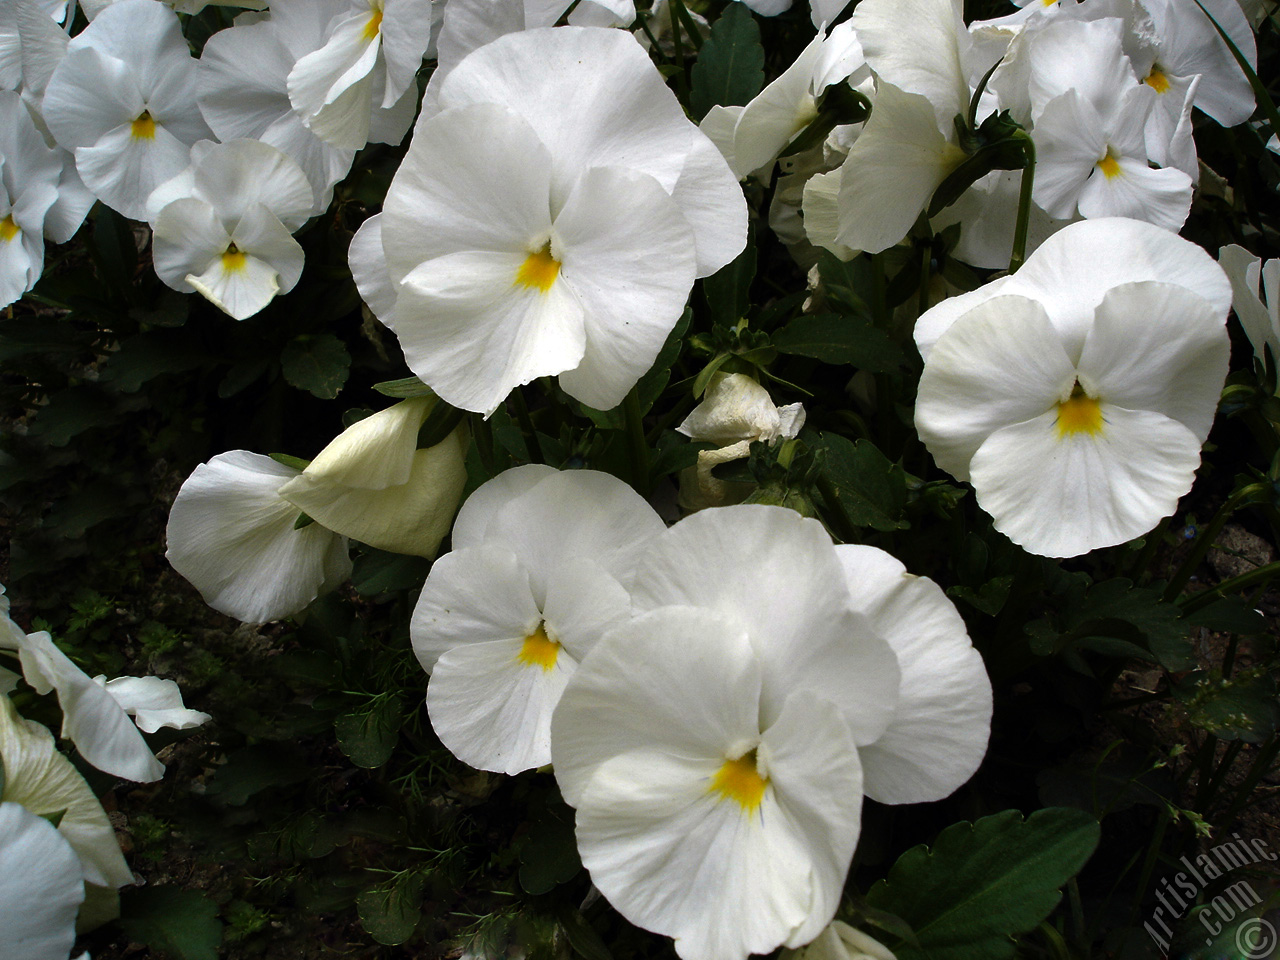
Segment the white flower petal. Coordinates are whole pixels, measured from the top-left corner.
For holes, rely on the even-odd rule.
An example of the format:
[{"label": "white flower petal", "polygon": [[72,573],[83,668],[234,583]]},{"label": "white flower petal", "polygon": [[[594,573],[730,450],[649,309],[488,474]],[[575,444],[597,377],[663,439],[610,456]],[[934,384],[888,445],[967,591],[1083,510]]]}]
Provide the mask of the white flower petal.
[{"label": "white flower petal", "polygon": [[77,912],[85,897],[83,875],[75,853],[50,822],[15,803],[0,803],[0,951],[9,960],[57,960],[68,956],[76,937],[75,923]]},{"label": "white flower petal", "polygon": [[[693,237],[676,204],[655,180],[640,172],[598,168],[587,171],[575,185],[554,224],[553,254],[561,259],[560,275],[581,306],[586,340],[581,363],[561,373],[559,381],[566,393],[599,410],[616,407],[651,365],[681,315],[695,276]],[[636,263],[645,264],[645,274],[638,275]]]},{"label": "white flower petal", "polygon": [[997,430],[975,454],[970,468],[978,502],[993,517],[995,528],[1029,551],[1049,557],[1070,557],[1125,542],[1147,532],[1162,518],[1173,513],[1180,497],[1189,491],[1200,461],[1200,442],[1185,426],[1159,413],[1127,410],[1102,402],[1103,429],[1096,435],[1081,432],[1059,437],[1056,409],[1030,421]]},{"label": "white flower petal", "polygon": [[546,765],[551,760],[550,729],[552,714],[577,663],[562,649],[550,667],[520,661],[523,638],[457,646],[445,652],[434,665],[426,699],[432,725],[444,745],[460,759],[476,768],[514,775],[522,771]]},{"label": "white flower petal", "polygon": [[820,524],[779,506],[741,505],[702,511],[686,518],[654,540],[640,562],[631,594],[638,611],[674,604],[695,606],[714,611],[747,632],[765,670],[760,718],[767,725],[776,719],[786,698],[796,689],[804,689],[839,706],[859,744],[874,742],[886,729],[894,710],[900,678],[896,660],[886,641],[851,607],[843,574],[828,535]]},{"label": "white flower petal", "polygon": [[[1119,407],[1156,411],[1184,424],[1202,444],[1207,439],[1228,367],[1230,343],[1224,327],[1225,317],[1202,298],[1176,285],[1151,281],[1120,285],[1109,291],[1098,307],[1095,324],[1088,334],[1079,364],[1082,378],[1087,377],[1098,396]],[[1159,317],[1159,322],[1135,322],[1135,318]]]},{"label": "white flower petal", "polygon": [[542,620],[542,614],[529,583],[529,572],[510,549],[495,543],[478,545],[454,551],[438,559],[433,565],[415,607],[411,621],[410,634],[415,654],[424,668],[431,673],[441,655],[457,646],[502,640],[521,641],[536,631]]},{"label": "white flower petal", "polygon": [[983,661],[968,637],[963,619],[939,586],[930,579],[910,575],[899,561],[878,548],[860,545],[836,545],[855,607],[865,613],[893,648],[903,674],[895,715],[883,737],[859,750],[867,796],[885,804],[931,802],[946,797],[972,776],[986,754],[992,710],[992,690]]},{"label": "white flower petal", "polygon": [[348,253],[348,260],[353,278],[361,297],[375,316],[384,323],[388,323],[393,315],[398,296],[388,270],[382,242],[382,214],[377,214],[365,220],[352,238]]},{"label": "white flower petal", "polygon": [[135,718],[136,725],[145,733],[154,733],[163,727],[181,730],[199,727],[213,718],[208,714],[185,707],[180,689],[175,681],[152,676],[142,677],[122,677],[107,681],[102,677],[94,677],[95,682],[100,683],[124,711]]},{"label": "white flower petal", "polygon": [[974,454],[995,430],[1040,416],[1070,394],[1077,372],[1041,304],[1016,296],[1005,296],[982,302],[956,321],[931,351],[919,384],[915,413],[916,430],[940,467],[960,480],[968,479]]},{"label": "white flower petal", "polygon": [[487,537],[488,528],[503,506],[532,489],[536,484],[558,472],[552,467],[542,464],[530,463],[506,470],[483,484],[470,495],[459,511],[452,531],[451,540],[455,550],[478,545]]},{"label": "white flower petal", "polygon": [[280,497],[277,490],[298,472],[268,458],[245,451],[230,451],[200,465],[184,483],[171,510],[167,530],[168,549],[166,555],[173,567],[196,587],[212,608],[247,622],[265,622],[297,614],[322,592],[345,579],[351,572],[345,539],[315,523],[295,530],[299,509]]}]

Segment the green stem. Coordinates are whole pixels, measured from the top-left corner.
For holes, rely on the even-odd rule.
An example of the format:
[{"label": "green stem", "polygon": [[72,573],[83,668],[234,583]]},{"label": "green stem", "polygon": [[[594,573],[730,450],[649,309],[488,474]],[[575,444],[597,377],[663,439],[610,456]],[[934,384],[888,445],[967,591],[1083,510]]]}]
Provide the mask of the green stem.
[{"label": "green stem", "polygon": [[1264,584],[1280,574],[1280,560],[1223,581],[1210,589],[1182,598],[1180,606],[1184,615],[1188,615],[1206,606],[1218,597],[1250,588],[1256,585]]},{"label": "green stem", "polygon": [[650,470],[649,449],[643,426],[638,389],[638,385],[629,391],[623,402],[623,410],[630,453],[633,481],[633,487],[643,496],[649,496],[649,476]]},{"label": "green stem", "polygon": [[1173,517],[1165,517],[1154,530],[1147,534],[1143,547],[1135,559],[1128,572],[1128,577],[1135,585],[1140,584],[1150,565],[1155,553],[1168,530]]},{"label": "green stem", "polygon": [[640,28],[650,43],[650,50],[652,54],[665,62],[669,60],[660,48],[659,42],[650,29],[647,22],[647,17],[643,16],[637,18]]},{"label": "green stem", "polygon": [[1243,741],[1235,740],[1228,744],[1222,759],[1218,764],[1211,777],[1205,782],[1201,784],[1197,792],[1195,808],[1203,814],[1208,810],[1218,790],[1227,776],[1233,764],[1243,745]]},{"label": "green stem", "polygon": [[1201,530],[1188,556],[1172,576],[1166,588],[1163,599],[1168,602],[1176,600],[1182,589],[1203,560],[1227,521],[1236,510],[1256,494],[1264,491],[1267,486],[1261,483],[1255,483],[1246,486],[1235,492],[1223,505],[1207,526]]},{"label": "green stem", "polygon": [[1029,135],[1021,130],[1018,135],[1024,140],[1028,161],[1021,174],[1019,204],[1009,268],[1011,274],[1017,271],[1026,259],[1026,245],[1032,196],[1036,158],[1034,143]]},{"label": "green stem", "polygon": [[675,60],[678,71],[678,98],[683,106],[687,109],[690,97],[690,92],[683,45],[681,25],[678,17],[672,16],[671,20],[672,30],[672,37],[675,54]]},{"label": "green stem", "polygon": [[670,0],[674,20],[678,18],[695,51],[701,51],[703,40],[683,0]]},{"label": "green stem", "polygon": [[1169,820],[1168,810],[1161,810],[1159,821],[1154,835],[1148,843],[1139,882],[1135,888],[1135,896],[1131,909],[1131,914],[1136,915],[1141,908],[1142,901],[1149,887],[1150,882],[1163,841]]},{"label": "green stem", "polygon": [[487,476],[492,477],[496,475],[496,464],[494,458],[493,440],[490,425],[481,415],[476,414],[471,417],[471,434],[474,439],[481,464]]}]

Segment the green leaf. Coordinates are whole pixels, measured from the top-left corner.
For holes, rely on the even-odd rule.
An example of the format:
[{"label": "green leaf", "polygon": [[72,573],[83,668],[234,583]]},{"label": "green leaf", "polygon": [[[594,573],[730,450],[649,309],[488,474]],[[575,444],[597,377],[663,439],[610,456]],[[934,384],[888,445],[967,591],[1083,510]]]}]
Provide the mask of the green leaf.
[{"label": "green leaf", "polygon": [[312,461],[282,453],[272,453],[268,456],[276,462],[288,467],[301,471],[305,470]]},{"label": "green leaf", "polygon": [[1254,635],[1266,633],[1269,628],[1266,618],[1240,597],[1225,597],[1214,601],[1206,606],[1188,615],[1187,622],[1195,626],[1202,626],[1216,632],[1244,635]]},{"label": "green leaf", "polygon": [[869,320],[854,315],[821,314],[797,317],[773,335],[773,343],[780,352],[813,358],[832,364],[847,364],[876,373],[887,373],[898,369],[904,359],[901,348],[882,330],[874,326]]},{"label": "green leaf", "polygon": [[694,119],[701,120],[713,105],[745,105],[760,92],[764,84],[764,55],[759,28],[745,4],[730,3],[713,26],[691,72],[690,108]]},{"label": "green leaf", "polygon": [[405,399],[433,394],[432,390],[417,377],[409,377],[400,379],[380,382],[373,385],[374,390],[386,396],[401,399]]},{"label": "green leaf", "polygon": [[312,769],[300,759],[296,752],[285,745],[265,743],[246,747],[231,754],[226,764],[219,768],[208,784],[206,793],[229,805],[241,806],[251,797],[268,788],[298,783],[312,775]]},{"label": "green leaf", "polygon": [[559,913],[558,919],[572,950],[585,960],[613,960],[613,956],[598,933],[587,921],[580,911],[566,908]]},{"label": "green leaf", "polygon": [[299,336],[286,345],[281,355],[282,372],[287,382],[322,399],[334,399],[347,380],[351,358],[345,346],[337,336],[329,333]]},{"label": "green leaf", "polygon": [[522,888],[528,893],[535,895],[547,893],[576,876],[582,868],[576,845],[572,810],[566,808],[546,810],[532,823],[520,849],[519,881]]},{"label": "green leaf", "polygon": [[406,942],[412,935],[422,915],[422,906],[425,877],[420,871],[409,871],[398,875],[391,881],[363,891],[357,898],[357,907],[361,922],[367,932],[382,944],[395,946]]},{"label": "green leaf", "polygon": [[430,568],[430,561],[423,557],[398,554],[366,547],[356,558],[352,575],[352,582],[357,594],[370,597],[393,591],[420,588],[425,580]]},{"label": "green leaf", "polygon": [[372,769],[382,766],[390,757],[397,743],[402,719],[402,708],[400,699],[395,696],[377,696],[363,708],[337,717],[335,724],[339,747],[356,766],[367,769]]},{"label": "green leaf", "polygon": [[839,504],[827,504],[834,509],[839,508],[853,525],[887,531],[905,529],[909,524],[901,518],[907,497],[905,474],[900,467],[892,463],[869,440],[860,440],[854,443],[835,433],[823,433],[813,447],[824,452],[820,462],[822,475],[829,483]]},{"label": "green leaf", "polygon": [[59,447],[64,446],[73,438],[90,429],[110,423],[116,419],[117,413],[110,399],[99,389],[89,386],[66,388],[52,394],[47,404],[40,408],[30,420],[29,434],[41,438],[51,446]]},{"label": "green leaf", "polygon": [[122,893],[120,925],[129,938],[175,960],[217,960],[224,926],[218,918],[218,907],[213,901],[199,892],[166,886],[149,886],[129,889]]},{"label": "green leaf", "polygon": [[749,291],[756,272],[757,255],[754,243],[749,239],[748,243],[735,259],[715,273],[703,280],[703,292],[709,307],[712,320],[727,327],[734,327],[747,313],[750,303]]},{"label": "green leaf", "polygon": [[955,585],[946,589],[947,596],[962,600],[988,616],[996,616],[1005,604],[1013,582],[1015,578],[1011,575],[1003,575],[992,578],[976,590],[963,585]]},{"label": "green leaf", "polygon": [[1196,671],[1173,683],[1173,694],[1186,706],[1191,724],[1223,740],[1241,740],[1247,743],[1262,743],[1280,727],[1280,701],[1277,697],[1276,682],[1265,672],[1242,672],[1228,679],[1214,672]]},{"label": "green leaf", "polygon": [[183,330],[158,330],[140,334],[122,341],[118,350],[101,365],[99,379],[126,393],[136,392],[143,384],[164,374],[182,372],[202,365],[207,357]]},{"label": "green leaf", "polygon": [[900,960],[1002,960],[1014,954],[1013,937],[1031,930],[1050,914],[1060,899],[1060,887],[1084,866],[1099,842],[1100,826],[1091,816],[1071,808],[1047,808],[1024,820],[1016,809],[946,828],[938,837],[931,850],[923,844],[905,852],[892,867],[887,878],[876,883],[867,895],[868,905],[900,916],[914,931],[918,943],[889,944]]}]

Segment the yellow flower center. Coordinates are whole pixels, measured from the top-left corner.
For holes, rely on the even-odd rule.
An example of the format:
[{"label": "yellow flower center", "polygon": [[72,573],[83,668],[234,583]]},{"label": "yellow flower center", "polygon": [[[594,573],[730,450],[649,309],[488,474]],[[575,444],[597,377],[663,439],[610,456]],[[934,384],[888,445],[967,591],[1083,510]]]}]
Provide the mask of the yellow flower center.
[{"label": "yellow flower center", "polygon": [[238,249],[234,243],[231,243],[221,257],[223,267],[225,271],[229,273],[238,272],[245,269],[247,259],[245,254]]},{"label": "yellow flower center", "polygon": [[541,667],[545,671],[551,671],[556,665],[561,645],[548,637],[545,631],[545,624],[540,624],[533,633],[525,637],[520,651],[517,657],[517,661],[525,665]]},{"label": "yellow flower center", "polygon": [[1163,94],[1167,92],[1170,88],[1170,83],[1166,75],[1154,65],[1151,72],[1144,82],[1158,93]]},{"label": "yellow flower center", "polygon": [[0,239],[7,242],[12,240],[19,235],[21,231],[10,214],[5,216],[0,222]]},{"label": "yellow flower center", "polygon": [[1104,421],[1098,401],[1087,395],[1077,382],[1069,399],[1058,403],[1057,426],[1059,438],[1078,433],[1097,434],[1102,432]]},{"label": "yellow flower center", "polygon": [[363,32],[363,36],[366,41],[371,41],[375,39],[379,36],[381,23],[383,19],[383,11],[379,7],[375,7],[371,10],[369,19],[366,24]]},{"label": "yellow flower center", "polygon": [[1122,172],[1117,159],[1109,148],[1106,155],[1097,162],[1097,166],[1109,180],[1121,175]]},{"label": "yellow flower center", "polygon": [[515,284],[536,289],[544,293],[552,286],[558,275],[561,264],[551,254],[549,240],[543,248],[530,254],[520,267],[516,275]]},{"label": "yellow flower center", "polygon": [[714,776],[708,792],[717,795],[720,800],[734,800],[745,812],[754,813],[761,804],[769,779],[760,775],[757,764],[757,751],[753,749],[736,759],[726,760]]},{"label": "yellow flower center", "polygon": [[136,139],[155,140],[156,126],[154,119],[151,116],[148,111],[144,110],[131,124],[131,136]]}]

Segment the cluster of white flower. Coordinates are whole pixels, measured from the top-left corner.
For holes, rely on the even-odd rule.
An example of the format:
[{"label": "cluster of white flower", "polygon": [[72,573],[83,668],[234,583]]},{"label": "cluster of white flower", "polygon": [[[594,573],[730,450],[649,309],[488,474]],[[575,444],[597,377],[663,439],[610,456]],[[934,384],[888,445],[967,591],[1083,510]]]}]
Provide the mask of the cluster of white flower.
[{"label": "cluster of white flower", "polygon": [[[252,623],[293,615],[351,574],[346,539],[432,558],[451,530],[451,551],[434,562],[411,620],[412,647],[431,677],[425,702],[440,740],[469,765],[510,774],[550,765],[576,817],[579,853],[600,892],[634,924],[671,936],[687,960],[731,960],[823,939],[875,952],[831,923],[859,835],[863,795],[894,804],[940,800],[971,777],[987,750],[992,689],[959,615],[939,587],[874,547],[834,544],[820,523],[775,506],[745,505],[702,510],[668,528],[641,495],[609,474],[526,465],[488,480],[456,511],[467,479],[465,423],[425,450],[418,437],[439,401],[487,417],[519,386],[552,376],[566,395],[602,412],[619,405],[653,363],[684,311],[693,283],[732,262],[748,241],[748,211],[739,179],[769,179],[773,165],[822,116],[830,135],[790,158],[775,202],[798,208],[804,227],[792,237],[847,259],[899,244],[923,214],[962,226],[957,256],[985,269],[1029,257],[1018,271],[921,313],[914,336],[924,362],[914,420],[940,468],[971,485],[998,529],[1033,553],[1067,558],[1147,533],[1190,488],[1227,369],[1232,282],[1206,252],[1179,237],[1200,174],[1189,120],[1194,107],[1226,125],[1249,117],[1252,91],[1195,0],[1036,0],[1004,19],[965,25],[959,0],[861,0],[849,20],[815,1],[816,36],[790,67],[745,106],[716,106],[695,126],[627,26],[636,14],[629,1],[570,4],[451,0],[440,17],[426,0],[270,0],[270,12],[244,12],[192,58],[173,6],[151,0],[85,4],[89,27],[68,39],[65,5],[18,0],[0,10],[0,125],[0,289],[10,303],[40,277],[44,239],[66,240],[97,200],[152,227],[157,275],[242,320],[300,281],[304,253],[292,234],[326,207],[361,146],[413,137],[379,214],[367,219],[349,248],[354,283],[429,391],[356,422],[307,465],[233,450],[199,467],[182,488],[168,521],[169,559],[214,608]],[[141,726],[201,722],[148,679],[98,684],[78,672],[43,634],[16,639],[29,684],[60,691],[69,736],[92,763],[137,781],[159,777],[158,764],[126,736],[128,710]],[[689,477],[686,507],[725,501],[711,467],[799,432],[804,410],[775,405],[759,382],[737,373],[719,377],[680,431],[719,444]],[[1230,248],[1236,306],[1260,356],[1279,351],[1275,260],[1262,267]],[[930,212],[930,199],[982,149],[988,117],[1035,163],[997,163],[958,188],[954,207]],[[47,905],[63,951],[76,900],[73,860],[51,852]],[[21,846],[57,846],[46,828],[5,802],[0,821]],[[1247,59],[1254,36],[1234,0],[1207,5]],[[438,63],[419,105],[417,75],[437,33]],[[838,102],[868,105],[866,123],[836,117]],[[127,883],[115,862],[85,881]],[[21,780],[2,740],[8,791]],[[26,729],[0,707],[0,732]]]}]

